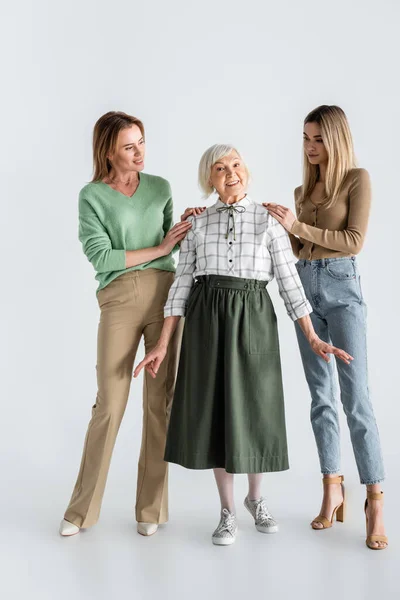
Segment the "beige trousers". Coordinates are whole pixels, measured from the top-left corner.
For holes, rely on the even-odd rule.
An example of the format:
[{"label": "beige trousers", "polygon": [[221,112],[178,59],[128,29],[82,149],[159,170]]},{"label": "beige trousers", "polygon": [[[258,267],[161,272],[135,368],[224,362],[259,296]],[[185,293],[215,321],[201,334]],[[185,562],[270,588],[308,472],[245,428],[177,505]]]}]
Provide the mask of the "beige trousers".
[{"label": "beige trousers", "polygon": [[[156,345],[163,325],[163,310],[174,276],[172,272],[154,269],[124,273],[99,292],[97,296],[101,312],[98,334],[97,378],[98,390],[86,436],[80,470],[70,502],[65,514],[65,519],[81,528],[91,527],[98,520],[112,453],[129,394],[133,368],[139,342],[143,334],[146,353]],[[136,518],[139,522],[162,523],[168,521],[168,464],[163,460],[164,456],[168,420],[173,396],[183,324],[181,320],[168,348],[168,352],[155,380],[144,370],[142,442],[138,470],[136,505]]]}]

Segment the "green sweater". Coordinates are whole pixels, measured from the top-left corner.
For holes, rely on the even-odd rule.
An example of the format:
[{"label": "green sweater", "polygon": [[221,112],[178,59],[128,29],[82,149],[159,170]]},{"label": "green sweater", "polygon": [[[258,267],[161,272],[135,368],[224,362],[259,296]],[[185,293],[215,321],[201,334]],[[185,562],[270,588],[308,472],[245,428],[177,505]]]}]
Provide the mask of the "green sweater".
[{"label": "green sweater", "polygon": [[141,172],[139,186],[131,198],[126,196],[102,182],[89,183],[79,193],[79,237],[85,254],[96,270],[96,278],[99,282],[98,291],[106,286],[118,276],[129,271],[153,268],[175,272],[175,266],[172,254],[129,268],[125,268],[126,250],[137,250],[159,245],[173,224],[173,204],[170,185],[166,179]]}]

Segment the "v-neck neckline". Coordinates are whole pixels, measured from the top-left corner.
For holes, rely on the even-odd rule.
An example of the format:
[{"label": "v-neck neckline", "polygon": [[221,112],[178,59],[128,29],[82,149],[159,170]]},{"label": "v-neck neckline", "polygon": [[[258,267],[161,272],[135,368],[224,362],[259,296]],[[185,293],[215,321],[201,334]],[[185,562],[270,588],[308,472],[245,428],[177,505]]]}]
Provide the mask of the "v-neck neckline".
[{"label": "v-neck neckline", "polygon": [[311,195],[314,190],[312,190],[311,194],[308,195],[308,198],[313,206],[317,208],[324,204],[325,204],[328,199],[327,195],[326,194],[325,186],[324,185],[324,190],[322,196],[321,195],[321,200],[317,203],[312,200]]},{"label": "v-neck neckline", "polygon": [[142,176],[145,174],[141,173],[143,174],[139,174],[139,183],[137,187],[131,196],[125,194],[113,188],[108,184],[103,181],[99,182],[108,188],[108,189],[122,197],[128,200],[132,200],[137,195],[139,191],[143,186],[144,177]]}]

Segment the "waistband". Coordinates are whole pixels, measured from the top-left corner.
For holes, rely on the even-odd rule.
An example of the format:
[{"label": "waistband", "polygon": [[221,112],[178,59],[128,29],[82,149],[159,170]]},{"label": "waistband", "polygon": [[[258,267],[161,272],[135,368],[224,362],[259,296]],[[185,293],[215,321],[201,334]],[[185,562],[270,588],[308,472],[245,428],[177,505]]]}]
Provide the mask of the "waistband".
[{"label": "waistband", "polygon": [[203,283],[213,288],[235,289],[240,290],[252,290],[265,289],[269,282],[255,279],[250,279],[235,277],[220,275],[203,275],[195,278],[195,282],[199,283]]},{"label": "waistband", "polygon": [[135,269],[129,270],[113,279],[110,283],[112,283],[115,281],[122,281],[128,279],[136,278],[140,278],[148,276],[156,276],[165,273],[175,273],[172,271],[168,271],[168,270],[152,268],[149,267],[144,269]]},{"label": "waistband", "polygon": [[349,261],[356,262],[356,256],[352,256],[348,257],[342,257],[328,258],[316,259],[312,260],[300,259],[298,260],[298,264],[303,265],[313,265],[325,267],[327,264],[343,261]]}]

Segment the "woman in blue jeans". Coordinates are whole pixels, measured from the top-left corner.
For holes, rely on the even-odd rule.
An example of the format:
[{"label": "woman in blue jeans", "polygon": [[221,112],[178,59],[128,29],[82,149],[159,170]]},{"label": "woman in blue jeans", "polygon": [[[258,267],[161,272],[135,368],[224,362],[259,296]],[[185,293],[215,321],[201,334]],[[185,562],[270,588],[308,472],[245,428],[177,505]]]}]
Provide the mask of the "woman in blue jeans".
[{"label": "woman in blue jeans", "polygon": [[[289,231],[294,254],[299,258],[297,267],[304,289],[313,309],[311,317],[317,335],[322,339],[344,349],[355,358],[350,365],[337,363],[341,399],[346,416],[361,483],[367,485],[367,498],[364,508],[366,516],[367,546],[375,550],[386,548],[388,544],[383,522],[383,494],[380,483],[385,479],[379,436],[368,388],[366,333],[366,306],[362,294],[356,256],[362,248],[367,228],[371,197],[368,171],[356,168],[351,133],[346,116],[340,107],[323,105],[309,113],[304,122],[304,166],[303,185],[295,189],[296,218],[288,208],[271,203],[265,204],[266,208]],[[311,419],[317,445],[323,479],[324,494],[320,513],[311,523],[314,530],[331,528],[335,514],[338,521],[344,521],[345,500],[343,478],[340,474],[340,440],[339,423],[335,394],[334,364],[323,361],[313,353],[301,330],[295,327],[306,377],[312,398]]]}]

